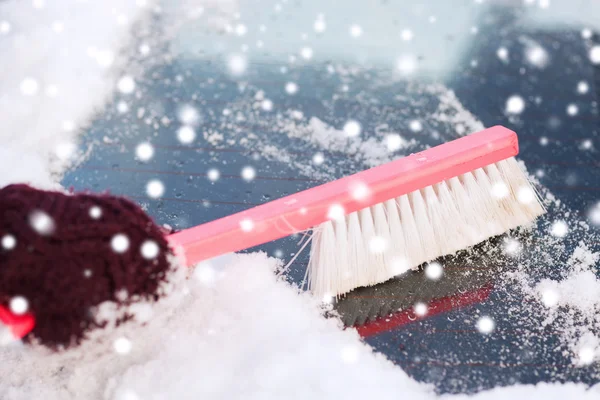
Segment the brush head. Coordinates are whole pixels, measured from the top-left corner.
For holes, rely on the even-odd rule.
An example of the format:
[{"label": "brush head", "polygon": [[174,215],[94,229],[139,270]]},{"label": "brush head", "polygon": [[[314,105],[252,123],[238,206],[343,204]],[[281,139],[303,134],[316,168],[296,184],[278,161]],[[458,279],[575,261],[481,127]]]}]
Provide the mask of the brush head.
[{"label": "brush head", "polygon": [[310,289],[319,297],[339,296],[359,287],[375,285],[416,268],[421,264],[475,245],[516,227],[529,224],[545,212],[539,196],[516,160],[512,157],[439,182],[322,224],[315,229],[310,260],[307,270],[307,281]]},{"label": "brush head", "polygon": [[[123,198],[106,195],[80,194],[72,195],[56,192],[41,191],[25,185],[13,185],[0,189],[0,238],[2,242],[0,249],[0,306],[9,311],[12,299],[19,298],[26,309],[35,319],[35,325],[24,341],[35,341],[52,348],[66,347],[80,342],[90,330],[106,326],[107,322],[96,319],[95,312],[102,303],[111,302],[122,308],[138,300],[156,301],[161,295],[160,287],[168,278],[170,250],[163,231],[135,204]],[[132,318],[128,313],[119,313],[112,322],[118,324]]]}]

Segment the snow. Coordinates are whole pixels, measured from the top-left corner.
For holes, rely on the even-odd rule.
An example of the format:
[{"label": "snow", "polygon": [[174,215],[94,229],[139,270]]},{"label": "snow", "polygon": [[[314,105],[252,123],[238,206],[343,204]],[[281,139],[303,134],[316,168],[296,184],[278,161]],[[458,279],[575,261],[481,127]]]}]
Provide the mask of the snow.
[{"label": "snow", "polygon": [[[403,371],[367,346],[353,329],[342,330],[337,318],[324,318],[321,302],[287,284],[272,272],[280,262],[259,253],[232,255],[195,267],[191,279],[184,279],[188,271],[180,267],[174,274],[174,289],[161,304],[135,304],[136,321],[100,331],[77,349],[52,354],[37,345],[0,347],[0,398],[10,400],[41,398],[49,400],[90,399],[130,400],[220,398],[357,398],[361,397],[427,399],[438,398],[431,387],[414,381]],[[74,159],[70,156],[56,162],[55,149],[75,142],[82,128],[115,90],[129,95],[135,91],[135,76],[117,74],[121,47],[128,46],[127,33],[133,23],[143,17],[145,2],[128,0],[93,2],[55,0],[50,8],[42,1],[21,3],[11,0],[0,3],[0,15],[7,20],[0,22],[0,52],[21,68],[0,68],[0,119],[5,125],[0,137],[0,187],[11,182],[29,182],[41,187],[57,187],[61,171]],[[548,323],[565,314],[556,314],[563,306],[578,310],[584,319],[600,323],[600,280],[592,273],[599,256],[580,244],[570,262],[571,272],[560,280],[541,281],[532,291],[549,309]],[[316,118],[289,127],[289,137],[299,130],[311,133],[307,140],[324,150],[351,151],[360,154],[368,165],[389,161],[388,140],[365,141],[348,139],[345,133]],[[600,385],[588,389],[583,384],[559,384],[517,385],[469,395],[446,395],[441,398],[486,400],[543,398],[548,400],[565,398],[594,399],[600,397]],[[442,102],[435,118],[452,122],[460,130],[476,131],[482,124],[460,105],[451,92],[437,89]],[[582,332],[576,319],[565,324],[564,338],[575,331],[577,342],[570,341],[579,364],[586,365],[598,358],[599,340],[590,332]],[[444,267],[430,264],[425,273],[433,279],[442,275]],[[248,60],[240,55],[231,73],[244,73]],[[386,133],[394,136],[394,148],[410,145],[397,133]],[[481,332],[494,330],[495,323],[480,318]],[[4,235],[1,245],[8,250],[15,245],[14,239]],[[45,13],[19,12],[23,7],[43,8]],[[153,157],[148,147],[136,156],[141,160]],[[415,313],[426,314],[426,305],[415,304]],[[28,49],[12,45],[27,37]],[[208,171],[210,180],[219,179],[218,169]],[[90,210],[90,217],[101,216],[101,210]],[[18,163],[29,167],[16,170],[9,167]],[[115,251],[123,250],[123,241],[117,240]],[[153,255],[153,249],[141,249],[144,254]],[[75,70],[86,70],[74,80]],[[68,63],[62,56],[62,51],[69,53]],[[126,103],[120,103],[119,110],[128,108]],[[17,301],[16,311],[24,309]],[[69,13],[58,12],[69,6]],[[44,59],[43,68],[36,67]]]}]

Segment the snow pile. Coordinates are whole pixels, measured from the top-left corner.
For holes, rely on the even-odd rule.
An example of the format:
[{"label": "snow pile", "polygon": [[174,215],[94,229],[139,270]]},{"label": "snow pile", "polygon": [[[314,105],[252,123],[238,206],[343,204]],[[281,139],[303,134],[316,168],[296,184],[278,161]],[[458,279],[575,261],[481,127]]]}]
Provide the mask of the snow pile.
[{"label": "snow pile", "polygon": [[[120,52],[130,42],[132,26],[148,11],[147,2],[138,0],[114,0],[98,1],[56,0],[47,5],[45,1],[9,1],[0,2],[0,22],[5,27],[0,34],[0,53],[5,61],[0,66],[0,120],[3,124],[0,157],[7,165],[22,165],[22,167],[0,175],[0,186],[17,181],[46,186],[52,181],[51,175],[60,172],[77,154],[76,136],[114,91],[121,74],[128,72],[118,70],[123,58]],[[52,156],[52,164],[49,169],[45,163]]]},{"label": "snow pile", "polygon": [[598,262],[600,258],[600,253],[593,252],[582,242],[575,250],[567,263],[565,276],[561,279],[544,279],[532,288],[534,296],[546,307],[544,325],[551,325],[558,330],[560,339],[572,352],[575,364],[586,365],[600,359],[600,299],[600,279],[598,275]]}]

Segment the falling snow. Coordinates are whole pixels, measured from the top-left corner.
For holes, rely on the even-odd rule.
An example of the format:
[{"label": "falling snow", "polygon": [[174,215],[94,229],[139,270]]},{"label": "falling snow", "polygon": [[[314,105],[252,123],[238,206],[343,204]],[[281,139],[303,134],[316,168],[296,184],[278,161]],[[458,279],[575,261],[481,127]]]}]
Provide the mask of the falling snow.
[{"label": "falling snow", "polygon": [[181,127],[180,127],[177,132],[177,139],[183,144],[190,144],[195,140],[196,136],[195,130],[190,126],[185,125]]},{"label": "falling snow", "polygon": [[600,45],[596,45],[591,48],[589,53],[589,57],[592,63],[597,65],[600,64]]},{"label": "falling snow", "polygon": [[151,260],[156,258],[160,253],[160,249],[158,245],[155,241],[151,240],[146,240],[142,245],[140,251],[142,255],[145,259]]},{"label": "falling snow", "polygon": [[98,206],[92,206],[89,211],[89,214],[91,218],[97,220],[101,218],[102,214],[102,209]]},{"label": "falling snow", "polygon": [[256,170],[251,166],[245,166],[241,171],[241,176],[245,181],[249,182],[255,179],[256,175]]},{"label": "falling snow", "polygon": [[7,234],[2,237],[1,244],[3,249],[6,250],[13,250],[16,246],[17,242],[16,238],[13,235]]},{"label": "falling snow", "polygon": [[362,130],[361,126],[359,122],[352,120],[348,120],[345,124],[343,128],[344,133],[349,137],[356,137],[360,135]]},{"label": "falling snow", "polygon": [[487,316],[482,316],[484,317],[479,318],[476,324],[476,327],[479,332],[483,334],[490,334],[495,328],[495,322],[491,317]]},{"label": "falling snow", "polygon": [[129,239],[125,234],[119,233],[121,234],[116,234],[111,240],[111,246],[114,252],[119,253],[123,253],[127,251],[129,247],[130,243]]},{"label": "falling snow", "polygon": [[363,32],[362,28],[360,25],[354,24],[349,28],[350,37],[351,36],[355,38],[362,36]]},{"label": "falling snow", "polygon": [[54,231],[56,227],[54,222],[52,218],[46,213],[40,210],[36,210],[31,213],[29,217],[29,222],[32,228],[39,234],[44,236],[51,235]]},{"label": "falling snow", "polygon": [[246,56],[242,54],[234,54],[228,57],[227,66],[230,73],[234,76],[239,76],[243,75],[246,71],[248,66],[248,62]]},{"label": "falling snow", "polygon": [[559,220],[560,221],[556,221],[551,225],[550,232],[551,234],[556,237],[561,238],[565,237],[568,233],[569,231],[569,227],[567,223],[565,221]]},{"label": "falling snow", "polygon": [[584,81],[580,81],[577,86],[577,92],[580,94],[584,94],[588,93],[589,89],[589,85],[588,83]]},{"label": "falling snow", "polygon": [[430,262],[425,268],[425,275],[428,279],[433,280],[438,280],[442,277],[443,273],[443,267],[440,263],[436,262]]},{"label": "falling snow", "polygon": [[207,177],[210,181],[214,182],[218,180],[220,178],[220,174],[219,170],[215,168],[210,168],[207,173]]},{"label": "falling snow", "polygon": [[119,79],[119,80],[117,84],[117,88],[121,93],[126,94],[130,94],[134,92],[136,85],[134,79],[130,76],[124,76]]},{"label": "falling snow", "polygon": [[9,307],[12,313],[17,315],[21,315],[26,313],[28,311],[29,305],[27,299],[21,296],[16,296],[12,298],[11,299],[9,303]]},{"label": "falling snow", "polygon": [[148,142],[141,142],[136,148],[136,156],[138,160],[145,162],[149,161],[154,155],[154,147]]},{"label": "falling snow", "polygon": [[153,179],[148,182],[146,186],[146,192],[149,197],[154,198],[159,198],[163,196],[165,192],[165,188],[164,185],[161,181],[157,179]]},{"label": "falling snow", "polygon": [[520,114],[524,111],[525,107],[525,102],[523,98],[517,95],[512,95],[514,96],[509,97],[506,102],[506,107],[505,109],[508,114],[512,114],[515,115]]},{"label": "falling snow", "polygon": [[114,342],[114,349],[116,353],[121,354],[129,354],[132,349],[132,342],[128,339],[124,337],[123,337],[116,339]]},{"label": "falling snow", "polygon": [[287,84],[286,82],[285,89],[286,93],[292,95],[296,94],[298,90],[298,86],[296,83],[292,82],[288,82]]}]

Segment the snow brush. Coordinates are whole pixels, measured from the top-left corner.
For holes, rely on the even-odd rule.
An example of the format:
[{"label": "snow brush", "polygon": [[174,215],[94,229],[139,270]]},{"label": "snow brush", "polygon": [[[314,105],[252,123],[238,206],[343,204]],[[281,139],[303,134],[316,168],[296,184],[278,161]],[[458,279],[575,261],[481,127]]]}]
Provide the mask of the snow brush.
[{"label": "snow brush", "polygon": [[[64,346],[82,340],[88,330],[104,325],[90,317],[90,310],[107,300],[125,306],[141,299],[157,299],[162,296],[160,283],[168,281],[171,254],[176,254],[185,265],[191,266],[216,256],[249,248],[296,233],[313,229],[311,253],[306,279],[310,290],[317,296],[338,296],[357,288],[384,282],[424,263],[469,247],[514,228],[531,222],[545,211],[539,197],[514,157],[519,152],[516,132],[496,126],[362,172],[321,185],[199,226],[168,234],[154,223],[137,205],[123,198],[85,193],[74,194],[40,191],[25,185],[12,185],[0,190],[0,239],[0,306],[5,315],[13,298],[21,295],[28,303],[28,311],[36,318],[30,335],[50,346]],[[17,337],[27,334],[26,329],[12,329]],[[3,318],[0,311],[0,320],[6,324],[15,319]],[[123,314],[121,322],[131,319],[131,315]]]}]

